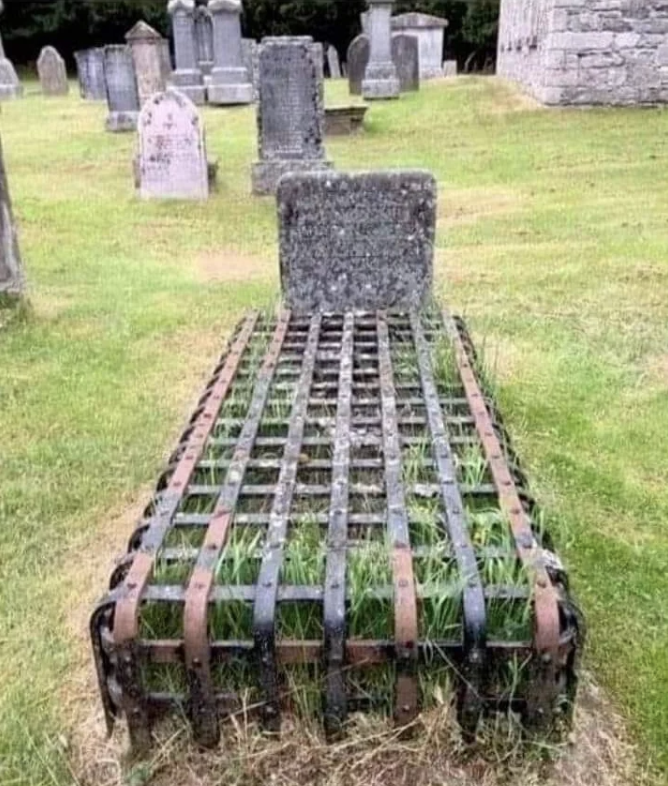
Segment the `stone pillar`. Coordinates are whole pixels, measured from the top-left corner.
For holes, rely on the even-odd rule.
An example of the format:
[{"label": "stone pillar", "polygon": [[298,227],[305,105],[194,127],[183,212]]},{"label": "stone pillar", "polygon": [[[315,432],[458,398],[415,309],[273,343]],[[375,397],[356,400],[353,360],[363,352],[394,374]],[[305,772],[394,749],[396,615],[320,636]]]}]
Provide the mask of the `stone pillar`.
[{"label": "stone pillar", "polygon": [[106,122],[106,129],[111,132],[121,132],[132,131],[136,129],[140,106],[132,57],[129,47],[121,45],[113,45],[104,47],[105,80],[107,87],[107,99],[109,112]]},{"label": "stone pillar", "polygon": [[169,0],[168,11],[172,18],[175,51],[176,69],[172,75],[170,84],[189,98],[195,105],[201,105],[205,103],[206,95],[202,73],[197,62],[196,53],[196,44],[194,26],[194,16],[195,4],[194,0]]},{"label": "stone pillar", "polygon": [[3,298],[18,298],[24,293],[25,285],[22,262],[19,250],[4,163],[1,144],[0,145],[0,306]]},{"label": "stone pillar", "polygon": [[240,15],[242,10],[241,0],[210,0],[208,7],[212,17],[213,26],[214,66],[211,73],[211,79],[208,89],[209,103],[218,105],[248,104],[253,102],[253,89],[243,56]]},{"label": "stone pillar", "polygon": [[163,40],[159,33],[143,21],[139,21],[125,36],[127,42],[131,49],[137,83],[140,105],[142,105],[154,94],[164,92],[165,88],[162,45]]},{"label": "stone pillar", "polygon": [[369,0],[370,8],[369,26],[370,30],[370,59],[362,85],[362,95],[367,100],[399,98],[400,86],[396,68],[392,60],[391,45],[391,19],[393,0]]},{"label": "stone pillar", "polygon": [[[23,93],[23,88],[19,80],[13,65],[9,59],[5,56],[4,48],[0,35],[0,101],[5,100],[9,100],[22,97]],[[0,15],[4,9],[4,3],[0,0]]]}]

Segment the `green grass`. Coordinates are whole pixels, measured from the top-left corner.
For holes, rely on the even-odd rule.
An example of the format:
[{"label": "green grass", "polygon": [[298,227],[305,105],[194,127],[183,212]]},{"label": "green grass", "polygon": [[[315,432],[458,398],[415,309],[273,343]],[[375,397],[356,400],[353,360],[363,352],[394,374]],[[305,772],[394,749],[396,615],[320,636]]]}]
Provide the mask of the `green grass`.
[{"label": "green grass", "polygon": [[[498,382],[503,409],[569,567],[589,623],[588,665],[625,715],[640,744],[643,759],[655,763],[664,781],[668,773],[668,506],[667,475],[668,385],[668,116],[653,110],[546,111],[529,108],[493,79],[459,79],[371,109],[365,136],[328,142],[328,155],[340,169],[422,166],[435,172],[440,185],[436,280],[440,294],[454,310],[466,313]],[[132,137],[105,134],[103,107],[83,103],[75,96],[47,101],[36,95],[3,107],[0,125],[33,309],[0,333],[0,429],[3,436],[0,485],[0,783],[42,786],[72,782],[61,744],[89,709],[79,684],[93,669],[85,641],[85,613],[104,588],[104,578],[128,533],[114,531],[114,519],[158,474],[234,322],[248,306],[272,301],[278,281],[274,203],[249,196],[250,166],[255,157],[254,120],[251,110],[204,111],[210,152],[221,159],[219,192],[206,204],[140,204],[132,194]],[[495,538],[494,524],[480,522],[480,537]],[[345,94],[336,84],[329,99],[338,104]]]}]

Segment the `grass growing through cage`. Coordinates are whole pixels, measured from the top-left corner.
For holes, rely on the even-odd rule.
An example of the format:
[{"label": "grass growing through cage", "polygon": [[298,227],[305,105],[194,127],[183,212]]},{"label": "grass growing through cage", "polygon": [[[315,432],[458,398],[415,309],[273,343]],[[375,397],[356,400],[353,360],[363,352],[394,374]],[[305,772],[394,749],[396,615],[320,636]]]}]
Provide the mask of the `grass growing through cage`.
[{"label": "grass growing through cage", "polygon": [[392,576],[389,547],[384,537],[380,538],[369,535],[366,539],[358,540],[348,550],[346,567],[347,571],[346,579],[348,603],[348,634],[351,638],[370,639],[387,639],[392,635],[393,625],[393,603],[390,591],[389,597],[378,597],[378,592],[391,590]]}]

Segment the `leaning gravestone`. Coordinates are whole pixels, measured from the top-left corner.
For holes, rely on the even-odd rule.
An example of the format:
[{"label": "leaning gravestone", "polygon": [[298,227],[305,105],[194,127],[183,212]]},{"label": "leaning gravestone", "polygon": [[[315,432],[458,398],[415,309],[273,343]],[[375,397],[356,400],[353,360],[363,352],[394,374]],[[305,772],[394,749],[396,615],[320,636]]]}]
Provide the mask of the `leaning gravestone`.
[{"label": "leaning gravestone", "polygon": [[164,53],[162,36],[155,30],[143,21],[138,21],[126,35],[125,38],[131,50],[134,66],[140,105],[144,104],[151,96],[165,90],[166,83],[164,71]]},{"label": "leaning gravestone", "polygon": [[25,281],[23,273],[23,267],[18,245],[14,220],[7,180],[1,142],[0,145],[0,298],[3,296],[12,298],[21,296],[25,288]]},{"label": "leaning gravestone", "polygon": [[416,37],[403,34],[394,34],[392,38],[392,58],[396,68],[400,84],[400,92],[418,91],[420,87],[419,43]]},{"label": "leaning gravestone", "polygon": [[76,61],[80,92],[83,99],[95,101],[106,100],[106,85],[104,75],[104,48],[92,48],[87,50],[79,51],[74,53]]},{"label": "leaning gravestone", "polygon": [[419,307],[429,299],[432,287],[436,212],[436,182],[428,172],[395,172],[352,174],[332,173],[291,174],[282,179],[277,192],[280,229],[280,261],[282,288],[287,307],[300,313],[387,309],[391,308],[406,309]]},{"label": "leaning gravestone", "polygon": [[137,126],[137,122],[140,106],[132,56],[129,47],[121,45],[112,45],[104,47],[105,69],[105,78],[107,89],[107,99],[109,112],[106,122],[106,129],[111,132],[121,132],[134,131]]},{"label": "leaning gravestone", "polygon": [[327,56],[330,78],[335,79],[341,79],[341,69],[339,57],[336,48],[330,45],[327,50]]},{"label": "leaning gravestone", "polygon": [[37,67],[42,93],[47,96],[54,96],[67,95],[69,91],[65,62],[54,47],[48,46],[41,50],[37,63]]},{"label": "leaning gravestone", "polygon": [[323,142],[324,130],[324,100],[321,52],[310,37],[272,37],[263,39],[260,55],[260,95],[257,116],[260,161],[254,165],[252,174],[253,194],[274,194],[278,183],[284,173],[329,169],[332,165],[326,161]]},{"label": "leaning gravestone", "polygon": [[349,86],[349,92],[353,95],[362,95],[362,83],[369,60],[370,52],[370,42],[367,35],[361,34],[352,41],[347,51],[347,63]]},{"label": "leaning gravestone", "polygon": [[165,93],[154,95],[145,104],[141,112],[138,124],[139,139],[138,162],[139,192],[143,199],[207,199],[209,195],[208,168],[204,130],[196,107],[187,97],[174,90]]}]

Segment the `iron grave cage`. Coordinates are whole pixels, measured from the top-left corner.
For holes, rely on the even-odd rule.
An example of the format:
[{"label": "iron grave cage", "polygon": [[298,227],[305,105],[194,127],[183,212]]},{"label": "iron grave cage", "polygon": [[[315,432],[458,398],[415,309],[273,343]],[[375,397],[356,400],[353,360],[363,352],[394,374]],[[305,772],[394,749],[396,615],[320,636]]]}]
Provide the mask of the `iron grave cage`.
[{"label": "iron grave cage", "polygon": [[525,479],[488,389],[463,321],[428,307],[422,310],[335,313],[310,315],[251,313],[241,322],[212,377],[111,580],[109,593],[93,612],[90,629],[108,728],[124,714],[135,749],[150,746],[152,724],[160,716],[178,711],[188,717],[198,744],[216,745],[221,721],[239,712],[256,714],[267,729],[278,730],[285,711],[319,717],[329,735],[338,735],[353,712],[377,712],[393,715],[397,724],[409,724],[438,697],[453,693],[464,736],[474,738],[481,717],[496,712],[515,712],[527,729],[547,730],[569,715],[575,694],[582,628],[563,568],[553,552]]}]

